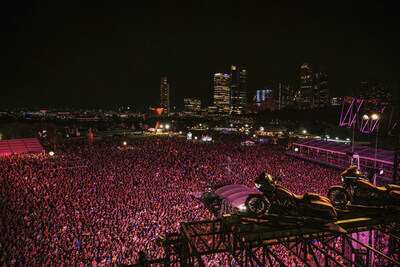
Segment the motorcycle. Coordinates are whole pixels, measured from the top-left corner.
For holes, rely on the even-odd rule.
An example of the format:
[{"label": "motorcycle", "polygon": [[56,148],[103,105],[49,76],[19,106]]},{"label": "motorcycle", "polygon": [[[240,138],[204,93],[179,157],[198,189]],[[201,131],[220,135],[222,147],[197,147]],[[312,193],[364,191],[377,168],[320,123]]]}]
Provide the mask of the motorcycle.
[{"label": "motorcycle", "polygon": [[342,185],[335,185],[331,187],[327,195],[333,205],[338,208],[345,208],[349,202],[354,205],[377,206],[400,206],[400,185],[387,184],[385,187],[379,187],[372,184],[369,180],[357,167],[357,165],[353,165],[343,172],[341,173]]},{"label": "motorcycle", "polygon": [[276,181],[281,181],[284,176],[281,172],[277,177],[273,178],[271,175],[264,172],[259,175],[254,182],[256,187],[262,194],[250,194],[247,198],[245,203],[246,211],[255,216],[263,215],[268,211],[269,214],[273,214],[287,216],[316,218],[331,219],[335,220],[337,216],[335,209],[331,204],[328,198],[312,193],[307,193],[303,195],[296,195],[280,184]]}]

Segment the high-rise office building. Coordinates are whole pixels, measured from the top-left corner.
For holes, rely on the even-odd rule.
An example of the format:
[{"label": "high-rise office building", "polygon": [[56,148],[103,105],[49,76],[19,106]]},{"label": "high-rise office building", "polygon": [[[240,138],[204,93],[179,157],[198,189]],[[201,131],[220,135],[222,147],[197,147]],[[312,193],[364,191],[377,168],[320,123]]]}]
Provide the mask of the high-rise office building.
[{"label": "high-rise office building", "polygon": [[342,98],[340,97],[332,97],[330,100],[330,105],[333,106],[338,106],[342,104]]},{"label": "high-rise office building", "polygon": [[329,106],[329,93],[327,81],[327,74],[322,71],[314,71],[308,63],[304,63],[301,67],[300,90],[296,94],[296,100],[299,108],[309,108],[322,107]]},{"label": "high-rise office building", "polygon": [[269,89],[264,89],[262,90],[256,90],[255,104],[259,107],[263,105],[263,103],[267,100],[272,100],[273,98],[273,90]]},{"label": "high-rise office building", "polygon": [[270,110],[274,110],[277,108],[277,104],[274,98],[274,91],[270,89],[265,89],[261,90],[256,90],[255,103],[257,109],[260,110],[266,110],[266,109]]},{"label": "high-rise office building", "polygon": [[308,63],[304,63],[301,67],[301,72],[300,89],[297,101],[298,101],[298,107],[301,108],[311,108],[312,106],[313,90],[314,89],[313,82],[313,73],[311,68],[309,64]]},{"label": "high-rise office building", "polygon": [[219,73],[215,73],[214,76],[214,104],[217,108],[218,112],[223,113],[230,113],[230,76],[229,74]]},{"label": "high-rise office building", "polygon": [[167,77],[163,77],[161,78],[160,89],[160,105],[163,109],[164,107],[164,113],[169,114],[170,110],[170,85],[168,82]]},{"label": "high-rise office building", "polygon": [[278,102],[278,109],[281,109],[285,107],[292,106],[293,106],[294,102],[294,94],[293,90],[290,85],[281,83],[278,83],[278,98],[277,96]]},{"label": "high-rise office building", "polygon": [[246,106],[247,102],[247,71],[243,67],[239,67],[232,65],[231,66],[231,112],[235,114],[242,114],[243,112],[243,108]]},{"label": "high-rise office building", "polygon": [[197,99],[189,98],[185,98],[184,101],[184,106],[185,112],[197,112],[201,110],[201,100]]},{"label": "high-rise office building", "polygon": [[314,73],[314,90],[313,103],[313,107],[326,107],[330,105],[330,98],[327,80],[327,76],[326,72],[322,71],[321,71]]},{"label": "high-rise office building", "polygon": [[390,94],[391,89],[390,87],[381,83],[380,81],[376,80],[367,80],[369,81],[365,81],[361,82],[361,84],[359,93],[358,97],[368,100],[369,99],[378,99],[378,100],[386,102],[391,100],[391,92]]}]

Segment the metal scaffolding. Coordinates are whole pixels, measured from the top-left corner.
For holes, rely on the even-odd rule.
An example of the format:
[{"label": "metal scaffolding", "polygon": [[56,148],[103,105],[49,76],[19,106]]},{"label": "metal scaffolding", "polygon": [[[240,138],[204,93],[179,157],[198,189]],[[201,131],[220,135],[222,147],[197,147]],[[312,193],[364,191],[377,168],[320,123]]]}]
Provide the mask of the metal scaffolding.
[{"label": "metal scaffolding", "polygon": [[[294,221],[290,218],[271,215],[266,215],[260,218],[252,218],[231,214],[218,219],[206,221],[198,221],[181,223],[180,233],[167,234],[164,245],[166,257],[161,261],[149,261],[149,266],[163,262],[163,266],[202,266],[220,260],[231,266],[288,266],[288,258],[301,266],[377,266],[400,266],[400,213],[387,211],[378,212],[374,211],[360,213],[346,212],[338,222],[325,223],[301,219]],[[375,247],[375,237],[382,237],[389,238],[389,247]]]}]

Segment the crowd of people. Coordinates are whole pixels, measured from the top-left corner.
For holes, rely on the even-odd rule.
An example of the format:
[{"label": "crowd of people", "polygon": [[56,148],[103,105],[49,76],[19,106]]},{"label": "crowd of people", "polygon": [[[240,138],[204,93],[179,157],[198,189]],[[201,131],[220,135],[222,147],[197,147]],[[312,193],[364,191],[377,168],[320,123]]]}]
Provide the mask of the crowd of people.
[{"label": "crowd of people", "polygon": [[[276,175],[282,171],[285,175],[283,184],[295,194],[310,192],[326,195],[330,185],[340,184],[340,171],[322,166],[285,155],[284,150],[276,145],[265,144],[247,147],[240,146],[240,140],[224,136],[217,136],[212,143],[192,142],[177,138],[140,138],[128,140],[125,147],[121,138],[110,138],[91,143],[85,141],[56,145],[53,157],[45,153],[38,155],[15,155],[0,158],[0,205],[1,213],[0,228],[0,262],[13,266],[104,266],[135,263],[138,259],[138,252],[143,251],[149,259],[164,257],[164,250],[156,245],[157,237],[180,230],[180,222],[214,218],[212,214],[190,193],[202,191],[206,185],[220,186],[235,183],[253,187],[253,179],[263,171]],[[279,249],[287,262],[293,257]],[[226,164],[230,164],[231,174],[227,173]],[[213,258],[211,262],[219,261]]]}]

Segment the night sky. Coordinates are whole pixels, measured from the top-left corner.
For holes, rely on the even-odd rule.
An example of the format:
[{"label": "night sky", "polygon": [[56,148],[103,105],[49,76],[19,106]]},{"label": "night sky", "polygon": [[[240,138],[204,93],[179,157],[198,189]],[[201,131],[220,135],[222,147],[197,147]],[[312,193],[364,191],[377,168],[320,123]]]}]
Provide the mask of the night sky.
[{"label": "night sky", "polygon": [[284,1],[179,1],[36,1],[2,0],[0,6],[0,108],[25,107],[82,107],[111,108],[130,105],[134,110],[144,110],[159,103],[159,82],[161,76],[168,76],[171,86],[171,104],[179,109],[183,106],[183,97],[200,98],[205,106],[212,104],[212,80],[214,72],[228,72],[231,64],[244,66],[248,72],[250,99],[256,90],[265,86],[270,87],[276,82],[288,82],[298,89],[300,65],[305,62],[324,67],[329,75],[329,86],[333,95],[341,96],[359,88],[360,81],[370,78],[379,79],[397,89],[399,85],[400,71],[400,1]]}]

